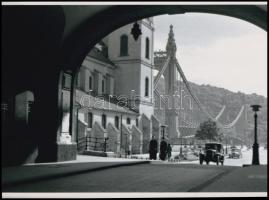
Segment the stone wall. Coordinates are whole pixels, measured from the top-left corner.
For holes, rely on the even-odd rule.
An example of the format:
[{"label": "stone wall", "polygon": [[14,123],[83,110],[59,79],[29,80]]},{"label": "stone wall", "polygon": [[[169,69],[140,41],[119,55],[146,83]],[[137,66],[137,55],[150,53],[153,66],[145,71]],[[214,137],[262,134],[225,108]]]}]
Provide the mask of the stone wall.
[{"label": "stone wall", "polygon": [[117,129],[113,124],[109,123],[107,127],[107,137],[109,138],[107,142],[108,146],[107,144],[107,151],[113,152],[116,153],[119,151],[120,140],[119,142],[120,136],[120,130]]},{"label": "stone wall", "polygon": [[138,154],[142,153],[142,132],[135,126],[133,126],[132,129],[132,139],[131,143],[132,147],[132,152],[130,153],[134,154]]},{"label": "stone wall", "polygon": [[143,144],[142,149],[142,153],[148,153],[149,147],[149,142],[151,138],[151,124],[150,120],[146,115],[142,114],[141,119],[142,135],[143,135],[142,144]]},{"label": "stone wall", "polygon": [[86,124],[83,122],[79,120],[78,121],[78,125],[77,129],[78,127],[77,134],[77,147],[78,153],[83,153],[83,152],[86,148],[86,134],[87,124]]},{"label": "stone wall", "polygon": [[[89,138],[88,143],[87,145],[89,150],[103,151],[103,147],[101,143],[96,143],[95,145],[95,141],[99,142],[103,142],[104,141],[104,137],[106,137],[107,132],[99,123],[95,122],[92,129],[89,133]],[[96,138],[100,138],[98,139],[96,141]]]},{"label": "stone wall", "polygon": [[77,152],[77,146],[74,142],[74,144],[57,144],[57,161],[59,162],[61,161],[76,160]]},{"label": "stone wall", "polygon": [[127,127],[124,125],[122,125],[122,145],[121,145],[124,151],[131,151],[131,130]]}]

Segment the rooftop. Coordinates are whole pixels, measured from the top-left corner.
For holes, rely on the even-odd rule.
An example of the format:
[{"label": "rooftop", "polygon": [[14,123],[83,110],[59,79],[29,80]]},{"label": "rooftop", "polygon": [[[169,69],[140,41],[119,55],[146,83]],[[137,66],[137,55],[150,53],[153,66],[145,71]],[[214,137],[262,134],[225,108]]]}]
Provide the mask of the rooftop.
[{"label": "rooftop", "polygon": [[102,62],[110,65],[115,66],[115,65],[109,58],[105,56],[104,52],[101,51],[95,47],[89,52],[90,53],[86,56],[88,56]]},{"label": "rooftop", "polygon": [[[119,103],[113,103],[102,97],[95,97],[88,94],[78,89],[76,89],[76,103],[86,108],[100,110],[104,110],[112,112],[127,113],[125,114],[135,115],[139,115],[138,112],[136,112],[132,110],[127,107],[121,106],[121,104]],[[122,101],[121,103],[123,103]]]}]

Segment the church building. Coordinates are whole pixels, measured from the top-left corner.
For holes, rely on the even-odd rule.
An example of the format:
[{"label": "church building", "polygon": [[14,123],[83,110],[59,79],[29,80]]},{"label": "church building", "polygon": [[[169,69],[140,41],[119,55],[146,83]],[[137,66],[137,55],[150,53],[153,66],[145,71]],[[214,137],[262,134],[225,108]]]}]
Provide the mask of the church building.
[{"label": "church building", "polygon": [[93,151],[101,151],[102,149],[98,148],[98,144],[105,140],[107,145],[105,150],[115,154],[126,153],[135,154],[148,153],[148,144],[153,134],[160,141],[160,123],[154,115],[154,102],[153,75],[154,63],[153,44],[154,34],[153,17],[137,21],[142,33],[136,41],[131,33],[133,23],[116,30],[104,38],[89,53],[84,60],[77,77],[76,86],[76,100],[75,105],[77,112],[77,133],[76,138],[78,146],[78,152],[81,153],[86,150]]}]

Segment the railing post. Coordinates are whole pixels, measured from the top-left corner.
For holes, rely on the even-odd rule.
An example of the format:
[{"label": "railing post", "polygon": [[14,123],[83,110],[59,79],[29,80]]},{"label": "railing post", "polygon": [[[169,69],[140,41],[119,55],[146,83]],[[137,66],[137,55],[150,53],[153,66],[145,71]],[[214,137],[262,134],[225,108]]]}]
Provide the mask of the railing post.
[{"label": "railing post", "polygon": [[106,138],[104,138],[103,153],[104,152],[106,152]]},{"label": "railing post", "polygon": [[106,152],[107,142],[107,140],[110,138],[106,137],[104,140],[104,152]]},{"label": "railing post", "polygon": [[88,136],[86,139],[86,146],[88,151],[90,148],[90,140],[89,142],[90,138]]},{"label": "railing post", "polygon": [[95,138],[94,150],[96,150],[97,138]]},{"label": "railing post", "polygon": [[87,143],[88,137],[86,135],[86,141],[85,150],[89,149],[87,147],[89,146],[87,145],[88,141]]}]

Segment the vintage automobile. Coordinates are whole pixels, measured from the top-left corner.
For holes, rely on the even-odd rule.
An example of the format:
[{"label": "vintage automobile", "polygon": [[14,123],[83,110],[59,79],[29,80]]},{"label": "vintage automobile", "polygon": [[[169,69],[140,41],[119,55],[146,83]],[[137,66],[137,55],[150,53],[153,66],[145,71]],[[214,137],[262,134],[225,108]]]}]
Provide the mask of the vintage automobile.
[{"label": "vintage automobile", "polygon": [[237,159],[242,158],[242,154],[241,150],[235,147],[236,148],[231,148],[231,152],[230,152],[228,157],[231,158],[239,158]]},{"label": "vintage automobile", "polygon": [[219,143],[206,143],[205,146],[205,148],[203,152],[201,151],[199,155],[199,159],[201,166],[203,163],[204,160],[208,166],[210,161],[216,162],[217,165],[219,165],[219,163],[224,164],[224,156],[223,151],[224,153],[223,146],[223,145]]}]

